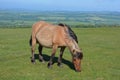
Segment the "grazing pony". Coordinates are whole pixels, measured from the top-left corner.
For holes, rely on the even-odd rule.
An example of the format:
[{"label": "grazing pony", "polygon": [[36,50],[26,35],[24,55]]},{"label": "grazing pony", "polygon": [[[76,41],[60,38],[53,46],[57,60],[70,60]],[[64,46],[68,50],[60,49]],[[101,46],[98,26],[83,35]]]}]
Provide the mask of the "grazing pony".
[{"label": "grazing pony", "polygon": [[44,60],[42,54],[42,48],[44,47],[48,48],[52,48],[52,51],[50,59],[48,63],[48,68],[50,68],[52,66],[53,62],[52,62],[56,52],[57,48],[61,48],[60,51],[60,55],[58,59],[58,66],[61,66],[62,58],[62,57],[65,47],[68,47],[72,55],[72,61],[74,65],[76,71],[81,71],[81,60],[83,56],[83,54],[77,43],[78,43],[77,38],[77,37],[73,31],[72,32],[71,28],[64,24],[60,24],[56,25],[50,24],[46,22],[42,21],[38,22],[34,24],[33,23],[32,29],[32,33],[29,43],[30,41],[32,55],[31,62],[34,63],[35,63],[34,53],[35,51],[35,47],[36,43],[39,43],[39,48],[38,46],[39,54],[39,60],[43,62],[44,62]]}]

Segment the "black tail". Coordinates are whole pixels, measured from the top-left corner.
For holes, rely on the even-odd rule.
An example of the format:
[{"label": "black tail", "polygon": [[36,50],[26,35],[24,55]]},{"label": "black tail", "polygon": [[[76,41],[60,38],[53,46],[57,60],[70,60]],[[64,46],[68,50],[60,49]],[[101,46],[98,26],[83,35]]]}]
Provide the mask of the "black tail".
[{"label": "black tail", "polygon": [[70,35],[78,44],[78,40],[76,35],[72,29],[67,25],[62,23],[57,24],[60,26],[64,26],[62,27],[66,26],[68,29]]},{"label": "black tail", "polygon": [[32,46],[32,36],[31,36],[29,41],[29,45]]}]

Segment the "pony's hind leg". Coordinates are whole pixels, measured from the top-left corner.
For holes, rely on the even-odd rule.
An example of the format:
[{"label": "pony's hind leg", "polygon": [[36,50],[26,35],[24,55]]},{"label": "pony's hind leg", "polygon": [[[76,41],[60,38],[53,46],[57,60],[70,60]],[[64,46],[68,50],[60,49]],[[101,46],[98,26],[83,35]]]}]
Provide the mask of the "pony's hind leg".
[{"label": "pony's hind leg", "polygon": [[44,62],[45,62],[42,55],[42,51],[43,47],[39,44],[38,51],[39,49],[39,61]]},{"label": "pony's hind leg", "polygon": [[35,63],[35,60],[34,51],[35,50],[31,49],[32,54],[31,61],[33,63]]},{"label": "pony's hind leg", "polygon": [[61,47],[60,52],[60,54],[58,60],[58,64],[57,65],[61,67],[62,65],[62,59],[63,53],[65,49],[65,47]]},{"label": "pony's hind leg", "polygon": [[32,44],[31,51],[32,55],[31,60],[32,63],[35,63],[35,56],[34,53],[35,55],[35,50],[36,40],[35,39],[33,40],[32,38]]}]

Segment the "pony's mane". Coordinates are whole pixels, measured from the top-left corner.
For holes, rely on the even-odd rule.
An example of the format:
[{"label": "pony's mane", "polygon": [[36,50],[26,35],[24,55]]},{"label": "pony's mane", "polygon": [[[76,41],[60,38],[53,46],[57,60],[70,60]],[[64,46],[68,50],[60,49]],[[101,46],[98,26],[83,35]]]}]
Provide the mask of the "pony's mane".
[{"label": "pony's mane", "polygon": [[72,37],[78,44],[78,40],[76,35],[72,29],[67,25],[62,23],[60,23],[57,25],[64,27],[66,26],[68,30],[68,32],[71,38]]}]

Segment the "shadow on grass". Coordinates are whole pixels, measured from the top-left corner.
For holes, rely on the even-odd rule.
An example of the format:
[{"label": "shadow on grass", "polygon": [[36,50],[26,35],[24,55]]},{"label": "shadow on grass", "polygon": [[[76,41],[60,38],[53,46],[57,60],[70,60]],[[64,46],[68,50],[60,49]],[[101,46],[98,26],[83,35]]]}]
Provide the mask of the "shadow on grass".
[{"label": "shadow on grass", "polygon": [[[73,70],[75,69],[72,63],[73,62],[71,62],[67,60],[62,58],[62,63],[66,64],[67,65]],[[45,54],[43,54],[43,56],[44,60],[48,62],[50,60],[50,56],[49,56]],[[58,57],[54,57],[53,61],[53,65],[55,63],[57,63]],[[35,59],[39,60],[39,55],[37,54],[35,54]]]}]

